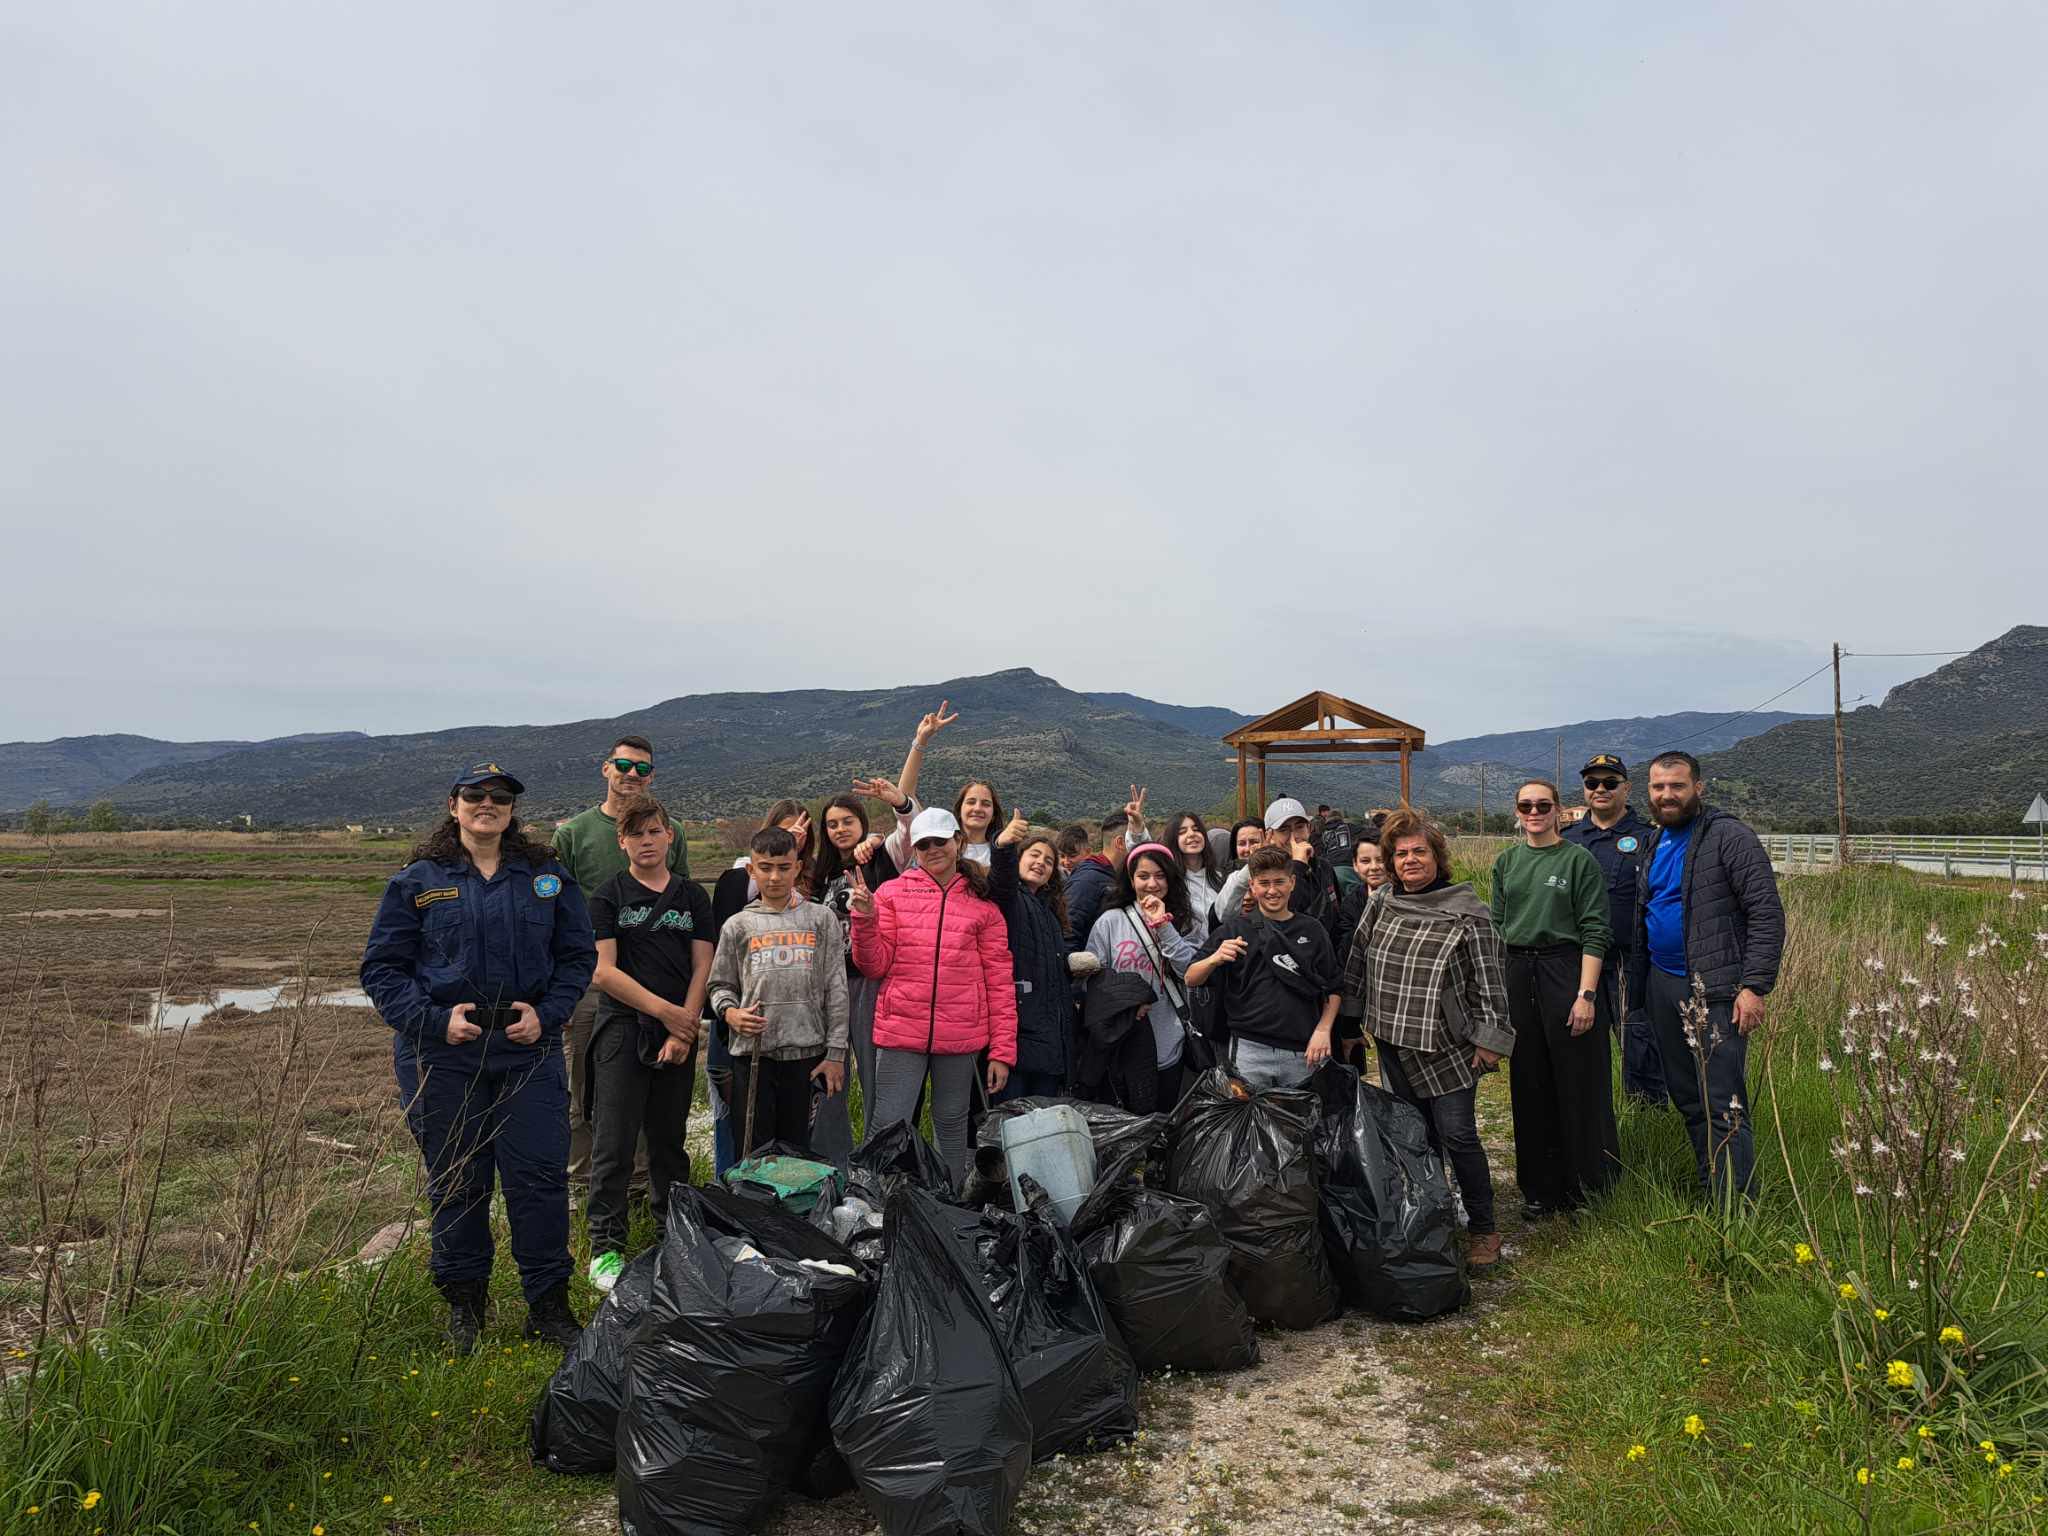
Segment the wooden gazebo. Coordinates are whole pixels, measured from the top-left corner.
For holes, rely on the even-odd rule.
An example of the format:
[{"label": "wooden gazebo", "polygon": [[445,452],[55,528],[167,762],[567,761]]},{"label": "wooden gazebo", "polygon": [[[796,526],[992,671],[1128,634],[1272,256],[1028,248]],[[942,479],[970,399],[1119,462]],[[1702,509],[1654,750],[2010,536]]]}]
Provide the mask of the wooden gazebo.
[{"label": "wooden gazebo", "polygon": [[[1262,813],[1267,802],[1266,765],[1270,756],[1295,764],[1340,764],[1353,762],[1360,756],[1399,756],[1401,804],[1410,803],[1411,754],[1425,750],[1424,730],[1339,696],[1319,689],[1223,736],[1224,745],[1235,749],[1238,772],[1238,816]],[[1256,802],[1251,801],[1253,765],[1256,769]]]}]

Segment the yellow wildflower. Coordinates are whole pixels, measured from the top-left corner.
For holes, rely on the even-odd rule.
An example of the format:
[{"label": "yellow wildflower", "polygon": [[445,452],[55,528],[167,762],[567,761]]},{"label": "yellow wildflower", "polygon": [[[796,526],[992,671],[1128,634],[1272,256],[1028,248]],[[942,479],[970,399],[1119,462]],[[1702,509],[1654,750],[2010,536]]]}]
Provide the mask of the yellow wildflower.
[{"label": "yellow wildflower", "polygon": [[330,1480],[333,1475],[331,1471],[324,1471],[322,1474],[322,1480]]},{"label": "yellow wildflower", "polygon": [[1853,1283],[1846,1281],[1838,1285],[1838,1295],[1844,1300],[1855,1300],[1858,1295],[1857,1289]]},{"label": "yellow wildflower", "polygon": [[1998,1462],[1998,1456],[1996,1450],[1986,1450],[1983,1454],[1983,1458],[1987,1464],[1992,1464]]},{"label": "yellow wildflower", "polygon": [[1704,1355],[1700,1357],[1700,1364],[1703,1366],[1707,1365],[1711,1363],[1711,1357]]},{"label": "yellow wildflower", "polygon": [[1860,1485],[1868,1486],[1873,1474],[1866,1465],[1858,1468],[1855,1474],[1856,1482]]},{"label": "yellow wildflower", "polygon": [[1890,1314],[1888,1310],[1881,1307],[1874,1309],[1874,1317],[1879,1321],[1883,1321],[1888,1320]]},{"label": "yellow wildflower", "polygon": [[439,1410],[430,1411],[430,1418],[438,1419],[441,1415]]},{"label": "yellow wildflower", "polygon": [[1978,1442],[1979,1448],[1986,1451],[1991,1451],[1995,1449],[1995,1445],[1993,1441],[1987,1439]]},{"label": "yellow wildflower", "polygon": [[39,1505],[29,1505],[26,1512],[30,1516],[38,1516],[41,1511]]},{"label": "yellow wildflower", "polygon": [[1940,1343],[1945,1346],[1954,1347],[1962,1347],[1966,1341],[1964,1333],[1960,1328],[1954,1325],[1949,1325],[1942,1328],[1938,1336]]},{"label": "yellow wildflower", "polygon": [[1916,1432],[1919,1438],[1926,1440],[1931,1440],[1934,1436],[1934,1430],[1928,1425],[1923,1424],[1918,1427]]},{"label": "yellow wildflower", "polygon": [[311,1536],[325,1536],[324,1525],[317,1524],[312,1527]]},{"label": "yellow wildflower", "polygon": [[385,1494],[381,1500],[382,1504],[389,1506],[393,1503],[393,1495]]},{"label": "yellow wildflower", "polygon": [[1911,1470],[1914,1465],[1913,1458],[1906,1456],[1900,1456],[1897,1461],[1897,1467],[1901,1470]]},{"label": "yellow wildflower", "polygon": [[2013,1465],[2009,1462],[2001,1462],[1996,1470],[1999,1477],[2006,1477],[2011,1475],[2013,1471]]},{"label": "yellow wildflower", "polygon": [[1913,1369],[1908,1363],[1901,1360],[1893,1360],[1887,1363],[1887,1380],[1889,1385],[1900,1387],[1911,1387],[1914,1383]]},{"label": "yellow wildflower", "polygon": [[89,1511],[95,1508],[102,1500],[102,1493],[95,1489],[86,1493],[79,1504],[82,1510]]},{"label": "yellow wildflower", "polygon": [[1814,1262],[1815,1255],[1811,1247],[1805,1241],[1794,1244],[1794,1258],[1796,1263],[1802,1265]]},{"label": "yellow wildflower", "polygon": [[1644,1460],[1648,1454],[1647,1446],[1639,1442],[1630,1446],[1626,1454],[1626,1460],[1633,1462]]},{"label": "yellow wildflower", "polygon": [[1687,1435],[1696,1439],[1704,1433],[1704,1424],[1701,1418],[1696,1414],[1690,1414],[1685,1420],[1683,1426],[1684,1431]]}]

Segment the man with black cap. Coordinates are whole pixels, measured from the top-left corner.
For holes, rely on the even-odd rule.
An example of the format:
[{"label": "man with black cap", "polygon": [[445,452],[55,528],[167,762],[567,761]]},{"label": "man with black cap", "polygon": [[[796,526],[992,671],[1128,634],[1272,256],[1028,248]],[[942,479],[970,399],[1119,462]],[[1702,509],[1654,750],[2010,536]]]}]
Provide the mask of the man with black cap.
[{"label": "man with black cap", "polygon": [[1592,756],[1581,770],[1587,814],[1563,830],[1563,838],[1587,848],[1599,863],[1607,881],[1613,942],[1603,965],[1596,1002],[1596,1027],[1613,1029],[1620,1035],[1624,1093],[1634,1100],[1653,1105],[1669,1103],[1655,1038],[1647,1017],[1639,1011],[1630,1016],[1625,1004],[1629,943],[1634,932],[1638,866],[1654,828],[1636,815],[1629,801],[1628,767],[1617,754],[1603,752]]},{"label": "man with black cap", "polygon": [[579,888],[548,847],[525,832],[514,809],[524,784],[493,762],[458,774],[448,794],[448,816],[413,849],[411,861],[385,887],[359,970],[363,987],[394,1036],[394,1068],[402,1107],[426,1164],[431,1215],[431,1276],[450,1304],[449,1343],[455,1354],[471,1353],[483,1328],[494,1249],[490,1220],[493,1183],[503,1188],[513,1253],[528,1306],[527,1334],[567,1348],[581,1331],[569,1305],[568,1116],[561,1032],[595,972],[596,952],[591,921]]}]

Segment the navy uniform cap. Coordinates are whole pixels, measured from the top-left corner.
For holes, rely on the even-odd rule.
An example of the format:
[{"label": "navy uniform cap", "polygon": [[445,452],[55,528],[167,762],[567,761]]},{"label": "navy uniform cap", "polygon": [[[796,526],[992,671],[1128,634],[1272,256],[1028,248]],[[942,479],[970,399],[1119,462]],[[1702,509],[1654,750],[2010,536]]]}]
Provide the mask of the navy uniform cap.
[{"label": "navy uniform cap", "polygon": [[1623,760],[1616,755],[1608,753],[1601,753],[1593,756],[1581,770],[1582,777],[1597,771],[1611,772],[1623,779],[1628,779],[1628,770]]},{"label": "navy uniform cap", "polygon": [[502,769],[495,762],[481,762],[471,766],[456,778],[451,786],[451,793],[470,787],[496,780],[505,781],[515,795],[524,793],[524,785],[516,776]]}]

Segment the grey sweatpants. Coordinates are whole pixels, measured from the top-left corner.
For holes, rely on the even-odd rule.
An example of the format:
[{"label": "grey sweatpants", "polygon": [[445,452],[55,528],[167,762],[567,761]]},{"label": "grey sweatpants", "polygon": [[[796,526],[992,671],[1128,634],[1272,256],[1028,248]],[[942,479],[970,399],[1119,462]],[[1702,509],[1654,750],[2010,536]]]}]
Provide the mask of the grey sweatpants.
[{"label": "grey sweatpants", "polygon": [[952,1172],[956,1184],[964,1179],[968,1164],[967,1124],[979,1062],[977,1054],[945,1055],[877,1047],[875,1106],[868,1120],[869,1135],[898,1121],[909,1121],[916,1114],[918,1098],[928,1072],[932,1082],[931,1111],[934,1139],[940,1158]]}]

